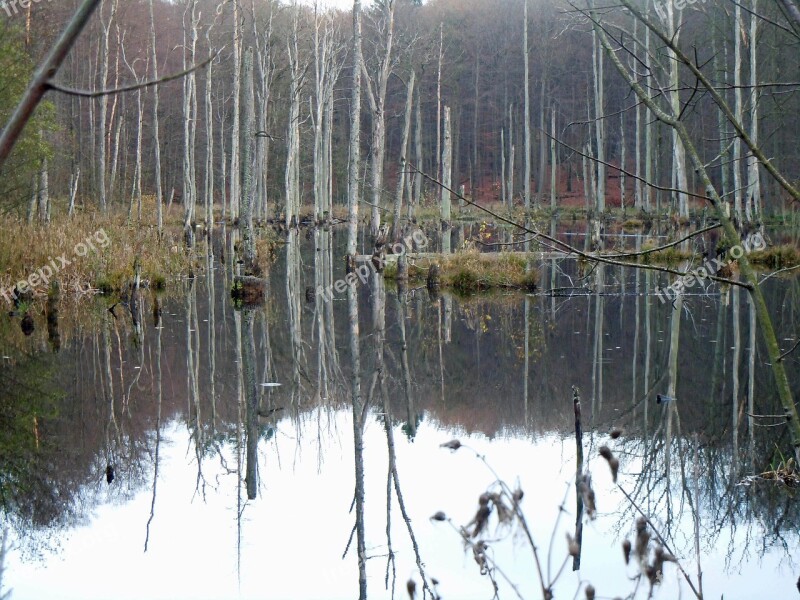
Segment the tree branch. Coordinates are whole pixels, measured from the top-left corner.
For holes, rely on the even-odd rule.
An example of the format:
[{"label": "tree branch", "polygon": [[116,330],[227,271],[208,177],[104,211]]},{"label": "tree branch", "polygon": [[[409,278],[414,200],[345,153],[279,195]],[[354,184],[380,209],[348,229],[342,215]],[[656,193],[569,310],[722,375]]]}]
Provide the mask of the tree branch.
[{"label": "tree branch", "polygon": [[221,49],[201,63],[193,66],[183,71],[154,80],[113,89],[93,91],[80,90],[66,87],[50,82],[46,82],[47,89],[74,96],[88,98],[95,98],[129,92],[143,89],[182,78],[191,73],[201,69],[206,66],[216,58],[222,50]]},{"label": "tree branch", "polygon": [[101,0],[84,0],[84,1],[39,69],[8,123],[0,135],[0,171],[24,128],[47,91],[50,80],[55,76],[69,52],[97,7]]}]

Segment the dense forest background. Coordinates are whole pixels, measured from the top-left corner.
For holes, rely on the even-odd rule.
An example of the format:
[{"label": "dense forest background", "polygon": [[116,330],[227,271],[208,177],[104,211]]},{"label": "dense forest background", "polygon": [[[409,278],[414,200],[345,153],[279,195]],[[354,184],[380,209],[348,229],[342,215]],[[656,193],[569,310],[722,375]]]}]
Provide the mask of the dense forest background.
[{"label": "dense forest background", "polygon": [[[316,165],[325,163],[325,185],[334,205],[346,204],[352,69],[352,12],[265,0],[208,1],[105,0],[59,74],[59,86],[74,92],[48,94],[1,184],[3,210],[24,212],[43,187],[64,207],[74,189],[79,210],[132,205],[135,198],[160,195],[162,203],[195,202],[199,221],[210,199],[234,218],[237,210],[236,153],[241,93],[240,66],[249,47],[254,50],[257,135],[255,216],[262,218],[283,214],[293,193],[304,205],[314,201]],[[452,134],[452,186],[481,201],[521,201],[525,188],[525,8],[523,0],[382,0],[363,6],[364,87],[362,113],[363,194],[382,202],[394,196],[402,155],[432,176],[442,178],[443,114],[449,108]],[[559,206],[634,206],[645,210],[679,208],[674,196],[673,139],[670,129],[655,120],[605,57],[587,17],[565,0],[528,0],[528,28],[531,195],[534,205],[557,202]],[[708,74],[757,137],[763,150],[792,181],[800,170],[797,143],[800,73],[796,51],[799,39],[777,2],[720,0],[688,3],[673,16],[682,49]],[[770,177],[754,188],[750,159],[714,103],[682,65],[677,74],[682,116],[720,189],[752,213],[784,209],[789,198]],[[0,13],[0,123],[5,121],[32,73],[78,5],[76,0],[31,4],[27,11],[10,2]],[[623,59],[656,99],[670,94],[672,61],[663,45],[620,7],[600,8],[604,24],[615,32]],[[200,64],[188,76],[127,93],[90,97],[75,92],[118,88],[179,73]],[[419,203],[436,195],[429,181],[407,181],[408,198]],[[661,1],[641,0],[653,19],[666,17]],[[408,149],[402,152],[407,100],[411,99]],[[702,187],[688,168],[688,189],[702,196]],[[380,120],[385,120],[385,152],[375,134]],[[386,174],[376,180],[369,174],[377,160]],[[637,183],[635,173],[667,190]],[[412,72],[417,83],[408,99]],[[591,161],[603,157],[609,169]]]}]

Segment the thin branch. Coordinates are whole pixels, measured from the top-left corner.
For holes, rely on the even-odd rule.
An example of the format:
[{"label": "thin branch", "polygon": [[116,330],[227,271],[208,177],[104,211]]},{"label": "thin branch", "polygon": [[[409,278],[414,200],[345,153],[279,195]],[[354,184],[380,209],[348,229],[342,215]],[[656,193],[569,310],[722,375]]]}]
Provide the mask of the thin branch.
[{"label": "thin branch", "polygon": [[799,346],[800,346],[800,339],[798,339],[792,347],[787,351],[782,354],[781,355],[778,360],[780,362],[790,354]]},{"label": "thin branch", "polygon": [[583,153],[575,148],[553,136],[545,130],[537,127],[538,130],[550,139],[581,156],[593,161],[617,170],[625,175],[639,181],[652,188],[660,191],[684,194],[696,198],[707,200],[706,196],[693,193],[689,191],[657,185],[648,181],[644,178],[636,176],[635,174],[623,169],[619,166],[599,159],[590,155]]},{"label": "thin branch", "polygon": [[199,64],[180,72],[158,79],[113,89],[93,91],[80,90],[66,87],[50,82],[46,84],[47,89],[74,96],[89,98],[95,98],[144,89],[150,87],[182,78],[195,71],[202,69],[214,60],[219,54],[221,50],[215,54]]}]

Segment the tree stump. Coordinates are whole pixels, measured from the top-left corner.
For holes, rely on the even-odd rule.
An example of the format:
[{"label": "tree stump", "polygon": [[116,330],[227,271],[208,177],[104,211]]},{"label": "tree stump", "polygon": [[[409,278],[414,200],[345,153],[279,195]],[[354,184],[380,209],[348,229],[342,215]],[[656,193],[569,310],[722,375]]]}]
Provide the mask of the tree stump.
[{"label": "tree stump", "polygon": [[236,276],[234,280],[233,286],[231,290],[231,296],[238,308],[239,307],[259,306],[264,304],[266,297],[266,280],[261,278],[250,276]]}]

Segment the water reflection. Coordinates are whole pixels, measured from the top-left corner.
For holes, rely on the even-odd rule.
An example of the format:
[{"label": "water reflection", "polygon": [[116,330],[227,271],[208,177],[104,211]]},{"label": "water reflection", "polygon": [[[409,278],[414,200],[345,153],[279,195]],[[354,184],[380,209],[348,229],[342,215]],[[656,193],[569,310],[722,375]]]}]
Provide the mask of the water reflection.
[{"label": "water reflection", "polygon": [[[664,282],[655,273],[585,266],[552,257],[531,264],[541,270],[542,289],[570,293],[459,298],[399,286],[376,275],[364,286],[350,283],[329,302],[306,295],[307,288],[330,287],[343,275],[343,236],[333,229],[292,232],[269,274],[265,306],[235,310],[229,300],[235,233],[219,231],[207,248],[203,268],[170,298],[139,291],[112,312],[101,302],[86,311],[58,315],[59,346],[47,326],[26,337],[8,317],[0,321],[2,344],[2,502],[13,545],[4,584],[14,588],[14,598],[119,596],[181,598],[240,597],[375,598],[401,594],[409,577],[418,583],[417,594],[432,595],[434,578],[443,597],[491,598],[491,589],[453,531],[428,518],[440,509],[465,526],[493,476],[472,455],[442,451],[438,445],[456,436],[483,455],[506,481],[526,491],[523,507],[542,553],[556,566],[567,554],[564,532],[575,533],[577,507],[573,385],[582,396],[583,448],[598,500],[598,519],[583,522],[579,571],[559,577],[556,597],[572,596],[582,581],[591,581],[608,598],[634,591],[617,542],[632,531],[637,511],[621,492],[654,519],[696,581],[696,550],[702,557],[703,586],[709,597],[753,597],[768,582],[791,594],[796,580],[797,505],[783,489],[743,479],[777,464],[775,420],[763,418],[779,413],[770,373],[757,343],[753,307],[737,288],[660,304],[651,292]],[[525,545],[513,539],[494,544],[494,558],[527,598],[541,595]],[[764,286],[779,331],[796,331],[797,281],[773,278]],[[597,448],[609,442],[620,461],[620,488],[615,487]],[[667,568],[658,597],[674,597],[681,584],[676,570]],[[121,563],[138,576],[122,590],[112,575]],[[611,443],[606,434],[614,426],[625,433]],[[569,515],[552,531],[562,503]],[[114,465],[115,481],[106,484],[106,466]],[[460,245],[472,232],[454,231]],[[501,581],[501,598],[515,593]],[[788,369],[798,394],[797,369]],[[675,400],[656,405],[657,393]],[[625,242],[641,249],[641,236]]]}]

